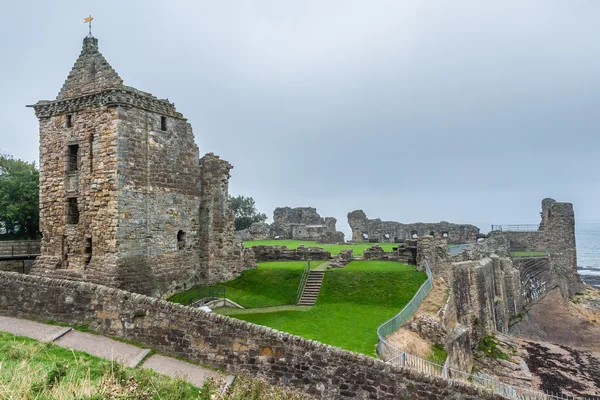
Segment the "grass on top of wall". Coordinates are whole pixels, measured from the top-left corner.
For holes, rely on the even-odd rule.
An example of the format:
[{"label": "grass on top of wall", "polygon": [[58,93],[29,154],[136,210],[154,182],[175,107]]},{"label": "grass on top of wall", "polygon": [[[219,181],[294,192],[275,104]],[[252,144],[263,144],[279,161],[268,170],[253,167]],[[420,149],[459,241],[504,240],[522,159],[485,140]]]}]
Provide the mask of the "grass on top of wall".
[{"label": "grass on top of wall", "polygon": [[[316,305],[307,311],[287,311],[247,314],[236,314],[236,309],[217,309],[216,312],[308,338],[349,350],[373,356],[377,346],[377,327],[384,322],[398,313],[410,300],[426,279],[425,273],[416,271],[414,267],[390,261],[354,261],[343,269],[333,269],[326,272],[321,291]],[[252,286],[245,289],[252,292]]]},{"label": "grass on top of wall", "polygon": [[[277,261],[275,262],[258,262],[258,268],[245,271],[236,279],[213,286],[225,287],[226,297],[246,308],[264,307],[295,304],[297,291],[307,261],[299,261],[283,262]],[[187,291],[178,294],[170,298],[169,301],[187,305],[200,299],[200,287],[194,287]],[[326,261],[311,261],[311,268],[315,268]]]},{"label": "grass on top of wall", "polygon": [[371,243],[365,242],[341,244],[324,244],[312,241],[290,240],[256,240],[252,241],[244,241],[244,247],[250,247],[262,245],[267,246],[287,246],[288,249],[296,249],[299,245],[303,245],[307,247],[318,247],[330,252],[333,255],[339,254],[341,250],[348,249],[353,249],[353,256],[358,257],[362,257],[364,254],[364,250],[375,245],[379,245],[387,252],[391,252],[393,248],[398,246],[398,243]]},{"label": "grass on top of wall", "polygon": [[97,400],[108,398],[149,399],[181,399],[198,398],[202,391],[180,379],[173,379],[150,370],[142,369],[132,369],[82,352],[74,351],[48,343],[0,332],[0,398],[15,399],[64,399],[71,398]]}]

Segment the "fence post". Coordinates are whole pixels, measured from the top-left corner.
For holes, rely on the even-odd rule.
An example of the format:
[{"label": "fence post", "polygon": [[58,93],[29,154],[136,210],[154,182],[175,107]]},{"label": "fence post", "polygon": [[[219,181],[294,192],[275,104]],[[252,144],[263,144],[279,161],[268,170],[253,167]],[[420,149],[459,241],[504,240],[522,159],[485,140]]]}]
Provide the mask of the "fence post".
[{"label": "fence post", "polygon": [[406,354],[404,351],[402,356],[403,362],[403,367],[406,367]]}]

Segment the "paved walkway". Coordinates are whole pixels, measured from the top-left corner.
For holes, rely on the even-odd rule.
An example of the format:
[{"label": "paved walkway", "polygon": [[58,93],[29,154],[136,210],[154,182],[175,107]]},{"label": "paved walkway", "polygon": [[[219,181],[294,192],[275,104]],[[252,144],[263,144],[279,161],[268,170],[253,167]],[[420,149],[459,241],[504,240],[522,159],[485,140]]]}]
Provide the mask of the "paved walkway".
[{"label": "paved walkway", "polygon": [[326,271],[328,266],[330,265],[330,261],[328,261],[326,262],[321,264],[312,270],[317,271]]},{"label": "paved walkway", "polygon": [[283,305],[281,306],[277,306],[254,308],[239,309],[231,308],[224,312],[219,312],[220,314],[225,315],[238,315],[243,314],[264,313],[284,311],[308,311],[313,307],[309,306]]},{"label": "paved walkway", "polygon": [[208,376],[218,380],[224,380],[229,386],[235,378],[200,366],[157,354],[146,358],[150,350],[98,335],[76,331],[71,328],[45,324],[28,320],[0,316],[0,330],[14,335],[23,336],[42,341],[53,342],[62,347],[85,352],[95,356],[115,361],[132,368],[139,367],[152,369],[159,373],[172,377],[182,377],[195,386],[200,387]]}]

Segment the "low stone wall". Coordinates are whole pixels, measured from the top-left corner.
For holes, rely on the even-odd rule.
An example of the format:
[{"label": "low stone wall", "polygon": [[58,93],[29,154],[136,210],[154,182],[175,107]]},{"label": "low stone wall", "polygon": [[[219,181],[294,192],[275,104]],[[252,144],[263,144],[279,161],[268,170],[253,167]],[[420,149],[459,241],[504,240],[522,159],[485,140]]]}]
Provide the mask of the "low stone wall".
[{"label": "low stone wall", "polygon": [[300,246],[296,249],[289,249],[285,246],[255,246],[247,248],[253,251],[256,261],[277,261],[281,260],[290,261],[322,260],[329,260],[331,257],[331,253],[319,247],[310,247]]},{"label": "low stone wall", "polygon": [[238,320],[146,296],[88,283],[67,281],[14,273],[0,272],[0,315],[41,320],[51,319],[68,324],[87,324],[91,330],[137,342],[169,355],[236,373],[244,372],[264,376],[272,383],[293,386],[320,399],[344,398],[367,399],[499,399],[503,397],[486,393],[479,393],[476,388],[456,382],[452,383],[396,367],[376,359]]}]

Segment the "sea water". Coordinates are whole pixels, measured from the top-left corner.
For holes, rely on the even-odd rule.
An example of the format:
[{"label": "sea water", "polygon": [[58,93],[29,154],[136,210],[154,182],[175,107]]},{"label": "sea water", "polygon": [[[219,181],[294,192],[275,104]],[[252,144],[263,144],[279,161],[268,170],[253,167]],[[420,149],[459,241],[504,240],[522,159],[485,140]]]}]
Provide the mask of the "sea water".
[{"label": "sea water", "polygon": [[578,272],[581,277],[587,284],[600,287],[600,223],[585,223],[581,222],[576,224],[576,234],[577,254]]}]

